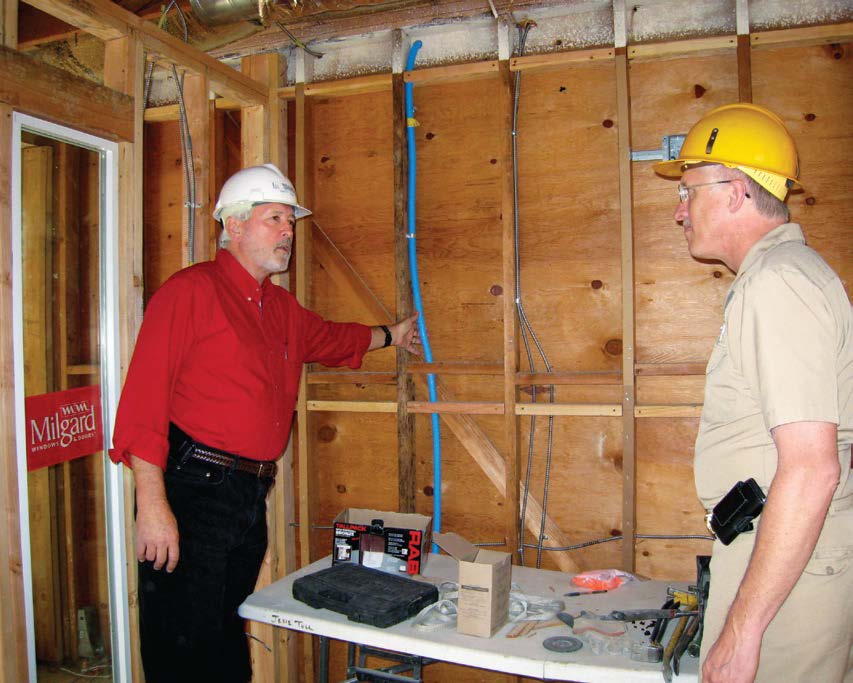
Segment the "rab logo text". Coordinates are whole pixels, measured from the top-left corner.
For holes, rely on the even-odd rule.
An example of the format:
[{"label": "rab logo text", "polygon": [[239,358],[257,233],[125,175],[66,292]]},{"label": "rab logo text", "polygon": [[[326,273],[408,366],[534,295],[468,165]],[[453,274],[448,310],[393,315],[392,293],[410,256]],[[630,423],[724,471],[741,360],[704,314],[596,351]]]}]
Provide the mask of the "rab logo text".
[{"label": "rab logo text", "polygon": [[408,548],[407,573],[410,574],[418,574],[420,569],[420,556],[421,554],[420,545],[422,537],[422,531],[411,530],[409,536]]}]

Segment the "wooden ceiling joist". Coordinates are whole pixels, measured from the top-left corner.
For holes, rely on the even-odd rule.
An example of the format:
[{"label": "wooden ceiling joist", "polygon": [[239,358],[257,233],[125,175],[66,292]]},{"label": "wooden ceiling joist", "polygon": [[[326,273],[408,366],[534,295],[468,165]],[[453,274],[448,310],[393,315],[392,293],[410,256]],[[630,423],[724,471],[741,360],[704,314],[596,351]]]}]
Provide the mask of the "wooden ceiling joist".
[{"label": "wooden ceiling joist", "polygon": [[133,34],[138,36],[147,52],[160,60],[180,65],[193,72],[208,77],[212,90],[223,96],[237,101],[246,106],[262,105],[267,102],[268,90],[262,85],[160,29],[153,23],[142,19],[108,0],[88,0],[84,3],[64,0],[30,0],[29,4],[59,19],[103,40],[110,40]]}]

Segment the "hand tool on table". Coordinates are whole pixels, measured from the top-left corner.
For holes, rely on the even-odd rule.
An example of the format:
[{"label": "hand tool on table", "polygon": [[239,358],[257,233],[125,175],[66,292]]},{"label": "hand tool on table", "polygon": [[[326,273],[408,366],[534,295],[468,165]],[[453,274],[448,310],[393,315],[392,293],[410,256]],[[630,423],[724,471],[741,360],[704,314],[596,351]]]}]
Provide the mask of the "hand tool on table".
[{"label": "hand tool on table", "polygon": [[698,609],[698,596],[692,592],[671,589],[667,591],[671,599],[682,605],[686,609],[680,613],[684,615],[690,615],[688,619],[681,619],[676,626],[664,651],[662,659],[663,676],[666,683],[671,683],[673,669],[678,673],[679,664],[674,662],[676,650],[680,658],[698,628],[699,614]]},{"label": "hand tool on table", "polygon": [[[615,610],[606,615],[597,618],[607,621],[638,621],[664,619],[674,619],[690,617],[698,615],[698,611],[693,610],[689,611],[684,611],[674,608],[669,609],[647,609]],[[695,598],[692,607],[696,606]]]},{"label": "hand tool on table", "polygon": [[691,618],[688,622],[681,637],[676,644],[672,658],[672,668],[675,674],[679,676],[680,670],[680,660],[690,643],[692,642],[698,631],[700,623],[700,617],[696,616]]},{"label": "hand tool on table", "polygon": [[[630,657],[633,661],[637,661],[653,663],[658,663],[662,661],[663,653],[663,648],[660,641],[666,628],[667,619],[656,619],[651,632],[649,643],[635,643],[632,645]],[[668,598],[661,608],[664,610],[670,610],[678,607],[678,603],[672,598]]]},{"label": "hand tool on table", "polygon": [[666,683],[671,683],[672,679],[672,666],[671,662],[677,643],[685,629],[687,621],[682,619],[678,623],[663,653],[663,676]]},{"label": "hand tool on table", "polygon": [[699,614],[697,633],[688,646],[687,653],[694,657],[699,657],[704,627],[704,613],[706,608],[709,591],[710,579],[710,556],[704,555],[700,555],[696,557],[697,567],[697,583],[695,587],[698,600],[700,616]]}]

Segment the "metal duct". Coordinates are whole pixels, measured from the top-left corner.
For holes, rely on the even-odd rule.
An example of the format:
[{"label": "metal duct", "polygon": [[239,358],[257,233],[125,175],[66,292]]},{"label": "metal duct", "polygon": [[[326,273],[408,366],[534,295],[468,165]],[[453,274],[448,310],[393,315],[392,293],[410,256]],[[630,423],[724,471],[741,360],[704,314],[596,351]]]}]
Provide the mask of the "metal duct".
[{"label": "metal duct", "polygon": [[268,15],[273,4],[273,0],[190,0],[193,11],[200,22],[207,26],[213,26],[245,20],[261,20]]}]

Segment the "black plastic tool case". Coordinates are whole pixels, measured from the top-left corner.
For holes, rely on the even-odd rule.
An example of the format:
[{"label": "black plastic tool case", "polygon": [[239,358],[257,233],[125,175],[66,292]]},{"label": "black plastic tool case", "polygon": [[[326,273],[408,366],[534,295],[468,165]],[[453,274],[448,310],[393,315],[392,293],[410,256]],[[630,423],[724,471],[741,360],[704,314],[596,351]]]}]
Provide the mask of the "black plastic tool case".
[{"label": "black plastic tool case", "polygon": [[416,614],[422,609],[438,600],[438,589],[430,584],[353,564],[338,564],[298,579],[293,583],[293,597],[315,608],[324,608],[347,615],[349,620],[384,628],[394,625]]}]

